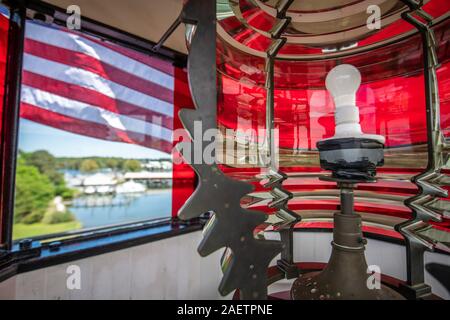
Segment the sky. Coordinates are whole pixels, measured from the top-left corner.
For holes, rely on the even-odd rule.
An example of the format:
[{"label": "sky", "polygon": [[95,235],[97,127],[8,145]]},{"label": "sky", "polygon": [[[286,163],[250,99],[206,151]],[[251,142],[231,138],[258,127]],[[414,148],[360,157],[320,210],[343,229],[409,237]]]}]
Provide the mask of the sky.
[{"label": "sky", "polygon": [[92,156],[105,157],[120,157],[130,159],[136,159],[149,158],[154,159],[171,157],[169,155],[156,150],[126,143],[114,142],[87,137],[71,133],[40,124],[24,119],[20,119],[19,128],[19,149],[28,152],[39,150],[46,150],[56,157],[88,157]]}]

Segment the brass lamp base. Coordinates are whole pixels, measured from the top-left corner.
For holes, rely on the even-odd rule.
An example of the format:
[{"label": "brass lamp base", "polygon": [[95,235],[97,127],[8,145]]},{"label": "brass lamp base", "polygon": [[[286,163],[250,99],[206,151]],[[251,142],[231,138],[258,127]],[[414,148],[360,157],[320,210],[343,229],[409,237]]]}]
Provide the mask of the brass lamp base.
[{"label": "brass lamp base", "polygon": [[326,268],[321,272],[317,272],[305,274],[296,279],[291,289],[291,297],[295,300],[381,300],[400,300],[405,299],[395,291],[381,284],[373,283],[372,274],[368,269],[364,253],[366,241],[363,237],[361,226],[361,216],[353,212],[353,184],[341,184],[341,212],[334,215],[334,224],[332,248],[332,253]]},{"label": "brass lamp base", "polygon": [[295,281],[291,290],[291,298],[294,300],[403,300],[405,298],[390,288],[382,284],[380,289],[376,289],[369,291],[363,288],[353,285],[357,282],[352,282],[348,284],[330,281],[326,274],[322,272],[313,272],[302,275]]}]

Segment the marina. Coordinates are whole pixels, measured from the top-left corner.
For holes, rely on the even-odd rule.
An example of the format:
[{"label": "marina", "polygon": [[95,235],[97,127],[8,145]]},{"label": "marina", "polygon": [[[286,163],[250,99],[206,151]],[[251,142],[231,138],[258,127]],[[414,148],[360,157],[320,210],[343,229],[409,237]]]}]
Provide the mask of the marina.
[{"label": "marina", "polygon": [[[170,217],[172,208],[172,196],[171,192],[172,176],[172,171],[162,171],[168,167],[161,165],[156,168],[147,168],[141,171],[133,172],[127,172],[108,170],[102,170],[90,173],[81,172],[77,170],[63,170],[64,179],[69,187],[77,192],[72,199],[64,201],[64,206],[84,228],[104,226],[119,223],[158,218]],[[152,165],[156,166],[159,162],[153,161]],[[159,171],[149,171],[155,169]]]},{"label": "marina", "polygon": [[159,189],[155,190],[151,190],[138,194],[95,195],[87,195],[75,198],[68,208],[84,228],[103,226],[119,223],[166,217],[171,216],[172,196],[170,189]]}]

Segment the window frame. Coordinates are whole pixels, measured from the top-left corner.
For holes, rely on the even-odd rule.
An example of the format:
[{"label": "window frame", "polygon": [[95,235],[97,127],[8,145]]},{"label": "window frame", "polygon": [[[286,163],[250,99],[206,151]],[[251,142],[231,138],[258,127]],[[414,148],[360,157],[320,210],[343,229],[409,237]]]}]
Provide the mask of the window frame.
[{"label": "window frame", "polygon": [[10,18],[9,23],[6,66],[5,73],[5,82],[3,108],[1,143],[1,159],[0,202],[1,232],[1,248],[7,251],[12,249],[12,228],[14,211],[15,177],[17,151],[18,129],[20,98],[20,89],[23,57],[24,35],[24,24],[26,12],[26,8],[20,4],[9,5]]},{"label": "window frame", "polygon": [[[203,217],[187,221],[182,221],[175,217],[127,222],[119,224],[38,236],[27,239],[12,240],[14,206],[16,163],[18,152],[18,140],[21,76],[25,34],[25,23],[29,16],[50,18],[52,23],[65,26],[68,15],[61,8],[36,0],[29,1],[7,1],[3,4],[10,9],[10,19],[8,39],[4,108],[2,123],[0,167],[2,175],[0,182],[0,281],[19,272],[28,271],[32,269],[116,250],[186,233],[200,230],[206,221]],[[184,68],[187,64],[187,55],[165,47],[154,50],[155,43],[82,16],[80,32],[97,37],[124,47],[171,62],[175,67]]]}]

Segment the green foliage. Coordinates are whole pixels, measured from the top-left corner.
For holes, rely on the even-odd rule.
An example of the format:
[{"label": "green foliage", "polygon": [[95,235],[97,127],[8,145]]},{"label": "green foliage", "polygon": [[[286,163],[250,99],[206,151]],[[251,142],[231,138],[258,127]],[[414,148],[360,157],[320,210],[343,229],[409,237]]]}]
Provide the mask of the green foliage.
[{"label": "green foliage", "polygon": [[121,164],[118,159],[112,158],[108,158],[105,160],[105,164],[107,168],[111,168],[111,169],[115,170],[120,168],[120,164]]},{"label": "green foliage", "polygon": [[63,200],[69,200],[73,199],[76,195],[77,194],[77,190],[68,188],[64,186],[63,188],[62,188],[58,186],[56,187],[56,191],[55,193],[63,198]]},{"label": "green foliage", "polygon": [[[91,160],[95,161],[99,169],[125,170],[127,169],[125,163],[130,160],[128,159],[116,157],[82,157],[78,158],[58,157],[56,160],[58,169],[63,169],[78,170],[82,171],[81,167],[83,162],[86,160]],[[141,160],[134,160],[132,161],[140,162],[144,160],[147,161],[153,159],[143,159]],[[171,161],[171,158],[165,159],[158,159],[160,160]]]},{"label": "green foliage", "polygon": [[20,156],[24,161],[26,165],[33,166],[37,168],[41,174],[46,175],[49,179],[55,186],[55,195],[63,196],[64,199],[70,199],[73,197],[71,189],[67,188],[64,178],[63,174],[58,171],[59,167],[57,159],[46,150],[40,150],[30,153],[20,152]]},{"label": "green foliage", "polygon": [[27,153],[22,152],[21,154],[27,165],[34,166],[42,173],[45,174],[50,173],[54,173],[57,164],[55,159],[48,151],[42,150],[38,150],[38,151]]},{"label": "green foliage", "polygon": [[24,223],[25,224],[32,224],[37,223],[41,221],[45,213],[45,211],[39,210],[35,210],[37,211],[33,211],[29,214],[23,217],[23,218],[20,222]]},{"label": "green foliage", "polygon": [[42,220],[42,223],[49,224],[55,224],[68,222],[73,221],[75,221],[75,216],[74,218],[73,214],[68,211],[63,212],[59,212],[55,210],[50,210],[45,213],[45,214]]},{"label": "green foliage", "polygon": [[91,172],[95,171],[99,169],[99,166],[95,160],[91,159],[86,159],[81,162],[80,169],[83,172]]},{"label": "green foliage", "polygon": [[126,160],[123,164],[123,169],[126,171],[136,172],[141,170],[141,165],[140,161],[136,160]]},{"label": "green foliage", "polygon": [[20,223],[14,225],[13,232],[13,240],[33,237],[41,235],[45,235],[58,233],[73,230],[81,229],[83,227],[79,221],[72,221],[70,222],[54,224],[50,224],[36,223],[31,225]]},{"label": "green foliage", "polygon": [[39,172],[37,167],[26,164],[24,159],[19,155],[16,174],[16,198],[14,214],[15,223],[22,222],[28,224],[37,222],[42,220],[43,216],[49,205],[49,202],[55,197],[55,187],[47,176]]},{"label": "green foliage", "polygon": [[42,222],[49,211],[52,215],[44,220],[49,221],[58,221],[49,223],[55,223],[73,221],[73,216],[69,213],[53,213],[54,209],[50,204],[55,196],[60,196],[65,200],[74,198],[74,190],[68,188],[65,183],[63,175],[58,170],[58,161],[49,153],[43,150],[39,150],[31,153],[19,152],[16,174],[16,195],[14,215],[15,223],[32,224]]}]

